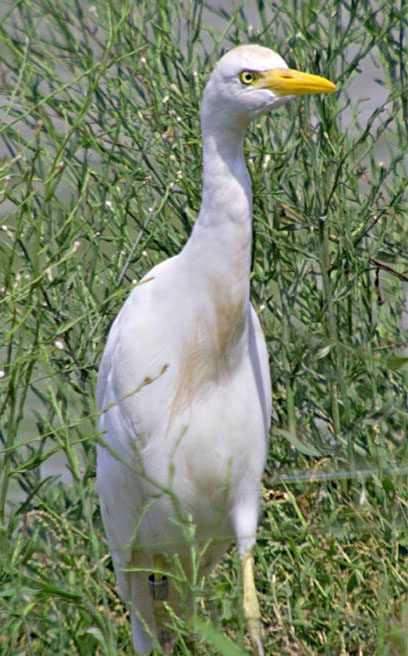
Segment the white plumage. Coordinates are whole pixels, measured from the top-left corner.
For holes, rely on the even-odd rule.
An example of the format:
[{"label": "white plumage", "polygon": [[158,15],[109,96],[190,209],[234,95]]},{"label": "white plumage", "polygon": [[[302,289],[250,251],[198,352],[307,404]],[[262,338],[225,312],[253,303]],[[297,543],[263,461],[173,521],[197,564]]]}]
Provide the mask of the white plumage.
[{"label": "white plumage", "polygon": [[[173,556],[177,554],[187,576],[191,576],[190,548],[183,523],[191,518],[198,546],[213,540],[202,564],[203,573],[212,567],[235,538],[243,563],[244,611],[255,652],[262,654],[259,611],[253,579],[251,550],[254,546],[259,506],[259,486],[266,459],[271,408],[271,393],[268,360],[263,333],[249,297],[252,221],[251,185],[243,154],[244,135],[249,121],[301,93],[335,91],[334,85],[322,78],[289,70],[280,56],[266,48],[253,45],[237,47],[222,58],[211,75],[204,94],[201,115],[203,147],[203,201],[194,229],[184,249],[176,256],[154,267],[131,293],[111,327],[98,377],[98,404],[101,439],[107,446],[98,446],[98,484],[103,519],[112,554],[119,590],[131,609],[133,643],[137,653],[149,653],[152,648],[151,632],[169,651],[172,640],[165,627],[163,602],[152,597],[148,570],[156,569],[156,582],[163,580],[156,568],[171,570]],[[170,577],[168,581],[168,603],[179,613],[184,608]]]}]

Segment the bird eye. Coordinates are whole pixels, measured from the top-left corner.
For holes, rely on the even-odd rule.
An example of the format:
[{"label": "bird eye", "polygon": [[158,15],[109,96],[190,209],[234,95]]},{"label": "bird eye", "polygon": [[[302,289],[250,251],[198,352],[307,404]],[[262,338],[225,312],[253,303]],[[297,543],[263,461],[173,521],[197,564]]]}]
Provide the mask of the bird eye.
[{"label": "bird eye", "polygon": [[254,82],[255,78],[255,74],[253,72],[249,71],[242,71],[239,76],[239,79],[243,84],[248,85]]}]

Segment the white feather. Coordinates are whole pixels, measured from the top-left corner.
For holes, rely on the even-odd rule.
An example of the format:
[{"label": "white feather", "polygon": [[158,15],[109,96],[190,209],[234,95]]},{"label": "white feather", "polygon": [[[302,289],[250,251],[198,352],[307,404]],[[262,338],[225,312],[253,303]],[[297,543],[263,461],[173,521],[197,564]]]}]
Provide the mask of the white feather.
[{"label": "white feather", "polygon": [[[188,572],[189,550],[181,521],[191,516],[198,545],[211,538],[215,541],[202,570],[212,567],[233,539],[237,540],[242,558],[254,545],[259,503],[259,485],[266,458],[271,408],[271,394],[268,359],[262,330],[249,298],[252,227],[252,203],[250,179],[243,156],[244,134],[250,120],[287,100],[269,88],[246,88],[238,77],[242,70],[265,71],[287,68],[285,62],[274,52],[254,45],[233,49],[221,59],[209,80],[204,94],[201,116],[204,167],[202,207],[190,238],[180,254],[156,266],[130,294],[111,328],[99,373],[98,398],[101,437],[109,448],[98,446],[98,483],[103,519],[111,549],[120,591],[131,607],[133,640],[136,652],[150,652],[153,643],[142,623],[157,632],[146,572],[123,572],[127,568],[152,568],[154,554],[177,555]],[[257,603],[249,580],[248,597],[256,611]],[[255,642],[260,642],[258,627],[254,628]],[[178,610],[178,600],[169,598]]]}]

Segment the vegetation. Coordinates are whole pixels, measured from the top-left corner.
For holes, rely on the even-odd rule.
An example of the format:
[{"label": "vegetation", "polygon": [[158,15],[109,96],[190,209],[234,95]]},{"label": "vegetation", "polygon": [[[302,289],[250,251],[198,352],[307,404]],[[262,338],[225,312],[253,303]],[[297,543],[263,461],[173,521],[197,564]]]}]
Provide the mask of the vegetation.
[{"label": "vegetation", "polygon": [[[264,477],[263,508],[256,557],[267,654],[403,655],[408,653],[408,492],[408,270],[407,171],[408,133],[407,14],[404,0],[347,0],[232,3],[146,1],[4,0],[1,7],[0,71],[2,112],[0,126],[1,296],[0,357],[1,468],[0,489],[0,655],[131,654],[130,626],[117,593],[94,488],[97,430],[94,403],[96,373],[108,327],[133,285],[153,264],[179,251],[188,237],[200,203],[201,151],[198,111],[205,79],[223,48],[254,41],[280,51],[291,66],[327,76],[339,85],[337,97],[305,97],[252,126],[246,146],[255,199],[252,297],[265,329],[270,355],[275,411],[268,467]],[[205,585],[197,583],[197,620],[193,628],[178,618],[169,618],[179,635],[177,654],[244,654],[248,648],[241,610],[237,555],[232,549]]]}]

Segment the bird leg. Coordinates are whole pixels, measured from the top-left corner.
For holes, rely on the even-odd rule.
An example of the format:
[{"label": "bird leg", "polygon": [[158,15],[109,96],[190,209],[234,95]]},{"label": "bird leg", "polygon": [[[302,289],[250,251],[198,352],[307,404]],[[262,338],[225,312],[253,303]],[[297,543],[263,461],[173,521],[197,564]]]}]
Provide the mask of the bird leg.
[{"label": "bird leg", "polygon": [[261,626],[261,617],[254,577],[254,569],[252,553],[249,549],[244,555],[242,561],[243,600],[243,610],[253,649],[254,656],[264,656],[265,653],[263,648]]},{"label": "bird leg", "polygon": [[[174,638],[171,631],[165,626],[167,612],[164,603],[168,598],[168,582],[166,574],[151,574],[149,577],[149,587],[153,602],[153,610],[156,623],[159,642],[166,654],[172,654]],[[153,557],[154,569],[164,572],[166,568],[166,562],[164,557],[160,554]]]}]

